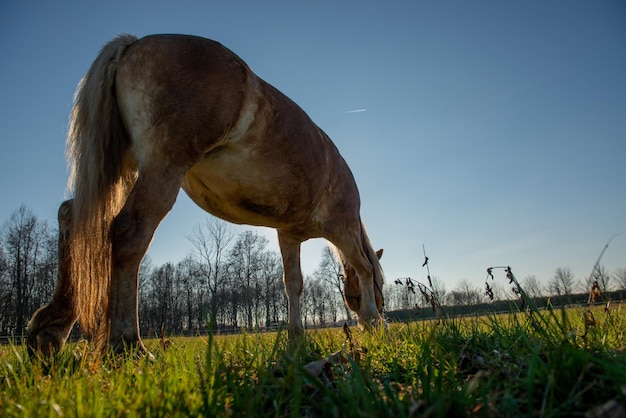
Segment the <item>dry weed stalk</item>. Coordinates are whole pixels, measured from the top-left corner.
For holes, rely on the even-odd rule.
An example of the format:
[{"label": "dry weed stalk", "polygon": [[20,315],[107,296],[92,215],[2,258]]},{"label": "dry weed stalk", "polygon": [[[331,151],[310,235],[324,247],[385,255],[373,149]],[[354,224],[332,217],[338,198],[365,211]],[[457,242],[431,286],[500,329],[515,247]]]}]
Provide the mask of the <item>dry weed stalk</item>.
[{"label": "dry weed stalk", "polygon": [[[426,267],[427,273],[428,286],[420,282],[414,282],[410,277],[394,279],[394,284],[399,285],[406,285],[406,291],[416,295],[415,289],[417,287],[424,300],[429,303],[438,320],[442,319],[443,309],[441,303],[438,298],[434,288],[429,266],[429,258],[426,254],[425,247],[423,244],[424,261],[421,266],[422,268]],[[415,308],[420,309],[417,303]]]}]

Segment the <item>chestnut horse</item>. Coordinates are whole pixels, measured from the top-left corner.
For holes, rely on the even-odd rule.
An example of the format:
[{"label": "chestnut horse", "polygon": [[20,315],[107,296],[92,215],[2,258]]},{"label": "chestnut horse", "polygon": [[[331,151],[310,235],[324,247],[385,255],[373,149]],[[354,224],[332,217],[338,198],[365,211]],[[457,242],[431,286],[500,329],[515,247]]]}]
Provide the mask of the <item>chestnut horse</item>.
[{"label": "chestnut horse", "polygon": [[63,203],[59,211],[59,267],[56,289],[51,302],[34,313],[29,325],[28,344],[31,351],[48,354],[61,348],[77,319],[86,335],[99,337],[100,343],[120,353],[127,346],[145,350],[138,333],[138,269],[159,224],[171,209],[181,186],[194,202],[209,213],[231,222],[276,228],[284,267],[284,283],[288,301],[288,328],[291,334],[303,334],[299,303],[303,284],[300,262],[300,244],[313,237],[323,237],[334,245],[345,269],[345,302],[358,316],[359,325],[367,328],[379,320],[383,305],[383,272],[360,218],[360,199],[353,175],[331,140],[295,103],[253,73],[239,57],[219,43],[198,37],[178,35],[157,35],[140,38],[123,34],[106,45],[77,87],[67,140],[71,172],[68,185],[74,199]]}]

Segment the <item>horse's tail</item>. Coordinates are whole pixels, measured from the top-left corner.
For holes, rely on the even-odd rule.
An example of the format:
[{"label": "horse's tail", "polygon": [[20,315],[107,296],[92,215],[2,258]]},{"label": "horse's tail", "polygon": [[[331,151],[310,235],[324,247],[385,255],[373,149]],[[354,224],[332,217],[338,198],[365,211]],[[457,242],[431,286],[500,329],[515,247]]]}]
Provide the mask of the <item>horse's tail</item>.
[{"label": "horse's tail", "polygon": [[120,210],[135,179],[135,171],[127,155],[129,140],[119,112],[115,89],[115,73],[119,61],[125,50],[138,39],[131,35],[121,35],[106,45],[79,84],[76,91],[67,139],[67,153],[71,171],[67,187],[73,195],[73,221],[71,229],[70,262],[70,280],[76,296],[75,304],[82,330],[89,336],[93,336],[106,312],[111,270],[112,249],[111,238],[111,226],[114,218]]}]

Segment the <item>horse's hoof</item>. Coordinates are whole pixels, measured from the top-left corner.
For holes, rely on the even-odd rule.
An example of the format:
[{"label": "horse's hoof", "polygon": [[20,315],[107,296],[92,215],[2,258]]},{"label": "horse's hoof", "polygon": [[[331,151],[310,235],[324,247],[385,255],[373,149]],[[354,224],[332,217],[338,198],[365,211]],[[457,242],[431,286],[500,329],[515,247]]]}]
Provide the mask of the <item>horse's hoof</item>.
[{"label": "horse's hoof", "polygon": [[131,358],[137,361],[144,359],[146,359],[151,362],[156,360],[155,356],[149,351],[147,349],[141,340],[137,340],[129,341],[123,339],[114,344],[109,344],[109,352],[118,357]]},{"label": "horse's hoof", "polygon": [[51,316],[47,305],[35,312],[29,322],[26,343],[30,358],[41,357],[49,358],[61,350],[69,334],[69,330],[64,327],[49,323]]},{"label": "horse's hoof", "polygon": [[54,305],[49,304],[42,307],[35,312],[30,319],[27,327],[28,331],[26,342],[29,355],[31,358],[40,357],[51,357],[54,353],[58,353],[64,345],[68,338],[76,319],[68,310],[56,308]]},{"label": "horse's hoof", "polygon": [[57,333],[53,332],[46,328],[44,328],[35,333],[30,331],[26,339],[28,353],[31,359],[39,357],[50,358],[56,353],[60,351],[64,344],[64,340],[59,339]]},{"label": "horse's hoof", "polygon": [[156,357],[149,351],[145,350],[147,351],[139,353],[136,353],[140,355],[140,357],[136,359],[139,360],[143,358],[144,358],[151,363],[156,361]]}]

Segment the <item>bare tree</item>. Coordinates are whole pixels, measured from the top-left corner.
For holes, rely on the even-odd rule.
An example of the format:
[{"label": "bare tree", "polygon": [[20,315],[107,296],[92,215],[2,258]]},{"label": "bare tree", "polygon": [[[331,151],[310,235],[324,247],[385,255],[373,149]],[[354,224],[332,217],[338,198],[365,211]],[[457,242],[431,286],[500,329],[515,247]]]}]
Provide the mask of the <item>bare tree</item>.
[{"label": "bare tree", "polygon": [[495,281],[489,285],[491,285],[491,289],[493,293],[493,301],[512,300],[519,298],[513,291],[513,287],[505,282],[501,281]]},{"label": "bare tree", "polygon": [[4,272],[6,283],[0,300],[3,305],[1,310],[4,318],[5,331],[21,333],[25,326],[29,314],[50,297],[53,291],[56,267],[55,256],[55,240],[47,222],[39,220],[27,207],[23,205],[12,213],[8,221],[4,223],[0,233],[0,240],[4,249]]},{"label": "bare tree", "polygon": [[626,290],[626,267],[618,267],[613,274],[613,278],[617,284],[618,288],[622,290]]},{"label": "bare tree", "polygon": [[326,317],[329,297],[328,286],[322,281],[309,276],[304,280],[304,289],[302,293],[302,309],[306,314],[304,320],[312,323],[314,328],[326,326]]},{"label": "bare tree", "polygon": [[241,309],[241,313],[247,327],[251,329],[258,324],[259,307],[261,303],[260,280],[259,272],[261,268],[261,255],[265,250],[268,243],[267,239],[258,234],[249,230],[240,233],[229,254],[229,274],[231,278],[232,292],[231,302]]},{"label": "bare tree", "polygon": [[588,292],[591,290],[596,281],[599,287],[601,292],[605,292],[609,290],[610,287],[611,277],[604,266],[598,264],[594,268],[591,275],[585,279],[585,291]]},{"label": "bare tree", "polygon": [[[341,301],[340,304],[343,305],[347,321],[351,320],[351,311],[343,302],[344,298],[343,287],[343,269],[330,246],[328,245],[323,248],[320,264],[313,274],[318,281],[328,284],[335,292],[328,293],[335,299],[338,294]],[[339,304],[334,301],[332,306],[339,306]]]},{"label": "bare tree", "polygon": [[528,275],[523,279],[521,284],[522,288],[526,293],[529,297],[533,298],[542,297],[543,295],[542,288],[541,284],[535,275]]},{"label": "bare tree", "polygon": [[462,279],[457,285],[452,292],[448,295],[448,299],[451,304],[459,306],[469,306],[477,304],[481,302],[482,298],[482,293],[477,287],[470,283],[468,279]]},{"label": "bare tree", "polygon": [[[234,237],[234,233],[227,223],[215,217],[207,217],[204,224],[196,226],[193,231],[191,237],[188,238],[195,248],[194,256],[198,263],[197,265],[203,278],[201,282],[208,293],[207,297],[210,301],[209,312],[204,312],[200,315],[204,317],[208,313],[214,322],[217,318],[218,311],[223,303],[223,299],[218,295],[224,295],[224,289],[227,285],[224,277],[225,261],[228,249]],[[204,301],[204,294],[202,293],[199,298]]]},{"label": "bare tree", "polygon": [[282,281],[283,271],[282,262],[279,256],[275,252],[269,251],[264,251],[260,256],[260,269],[259,273],[260,285],[260,292],[262,295],[262,299],[265,317],[265,327],[270,327],[273,323],[278,322],[280,317],[286,316],[286,296],[283,290],[284,289]]},{"label": "bare tree", "polygon": [[395,310],[399,309],[399,299],[400,299],[397,286],[386,286],[383,288],[383,292],[385,304],[385,309],[390,310]]},{"label": "bare tree", "polygon": [[413,308],[416,306],[412,306],[407,307],[405,304],[406,300],[406,294],[407,290],[405,285],[402,279],[394,279],[391,284],[383,288],[383,292],[385,305],[385,309],[389,311],[400,310],[409,308]]},{"label": "bare tree", "polygon": [[[393,281],[393,289],[389,289],[389,301],[385,300],[386,305],[391,309],[392,305],[395,309],[413,309],[419,306],[420,301],[424,304],[429,304],[422,295],[418,287],[418,285],[414,280],[409,277],[404,278],[400,278]],[[391,288],[392,286],[387,286]]]},{"label": "bare tree", "polygon": [[152,316],[154,310],[152,306],[154,302],[152,299],[151,284],[151,279],[154,269],[151,259],[148,255],[145,255],[140,266],[138,286],[138,303],[139,323],[142,334],[151,336],[159,330],[154,329],[155,325]]},{"label": "bare tree", "polygon": [[195,329],[197,329],[204,325],[204,320],[198,321],[197,311],[200,306],[197,295],[198,291],[201,287],[200,284],[203,278],[201,274],[201,268],[196,260],[192,256],[188,255],[182,261],[177,264],[176,269],[177,282],[181,286],[179,290],[183,293],[182,302],[185,308],[186,331],[190,332]]},{"label": "bare tree", "polygon": [[0,239],[0,333],[5,334],[7,333],[10,327],[10,314],[12,297],[11,296],[11,284],[8,266],[8,260],[3,248],[3,243]]},{"label": "bare tree", "polygon": [[41,237],[41,252],[35,276],[35,280],[33,284],[32,305],[28,310],[33,310],[40,306],[45,305],[52,297],[57,278],[58,254],[58,232],[53,229],[49,229],[45,221],[42,226]]},{"label": "bare tree", "polygon": [[177,295],[175,283],[175,268],[173,264],[168,262],[154,269],[151,278],[151,297],[154,309],[152,313],[155,320],[153,327],[156,333],[165,327],[171,331],[176,329],[175,323],[177,314]]},{"label": "bare tree", "polygon": [[548,288],[551,294],[556,295],[572,295],[576,284],[574,276],[569,267],[560,267],[556,269],[556,270],[551,280],[548,284]]}]

